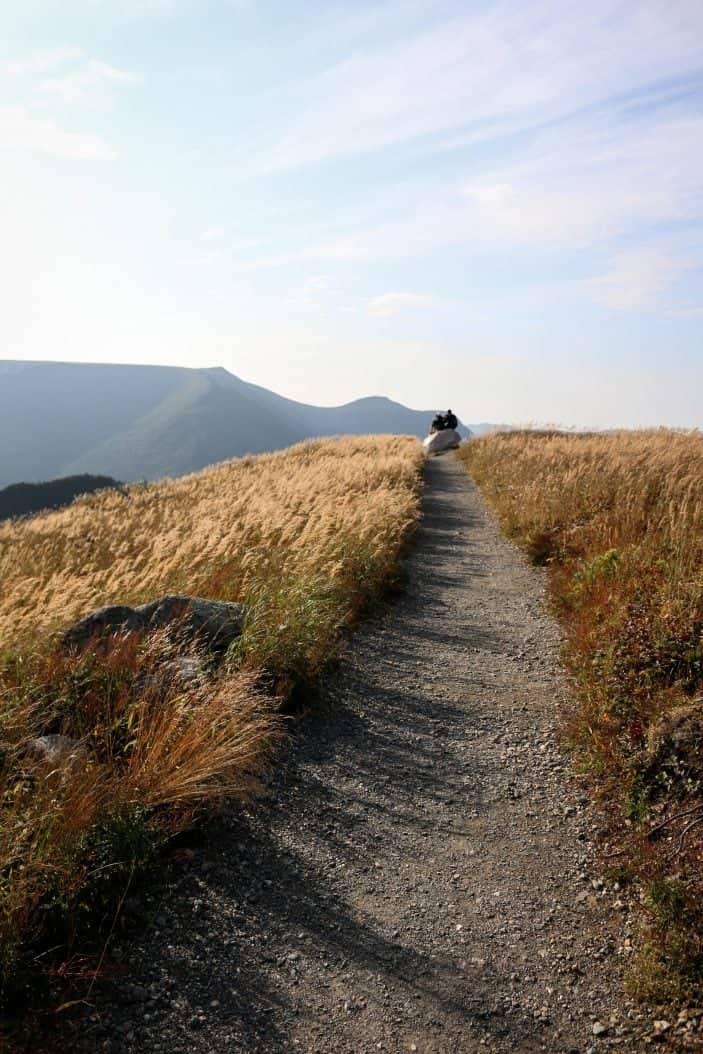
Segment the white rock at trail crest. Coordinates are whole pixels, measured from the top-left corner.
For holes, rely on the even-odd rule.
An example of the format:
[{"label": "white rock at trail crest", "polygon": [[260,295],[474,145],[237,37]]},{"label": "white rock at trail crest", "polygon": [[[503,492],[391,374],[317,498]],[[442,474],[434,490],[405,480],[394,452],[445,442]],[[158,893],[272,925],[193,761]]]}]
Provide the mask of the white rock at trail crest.
[{"label": "white rock at trail crest", "polygon": [[459,447],[461,443],[461,437],[457,431],[453,429],[445,429],[433,433],[427,436],[423,441],[423,446],[427,454],[438,453],[450,449],[454,449]]}]

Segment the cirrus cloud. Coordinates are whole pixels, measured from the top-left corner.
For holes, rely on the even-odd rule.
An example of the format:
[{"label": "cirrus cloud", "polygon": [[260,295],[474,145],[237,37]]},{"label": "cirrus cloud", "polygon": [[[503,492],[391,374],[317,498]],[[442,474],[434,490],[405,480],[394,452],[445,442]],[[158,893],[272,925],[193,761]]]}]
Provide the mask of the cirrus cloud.
[{"label": "cirrus cloud", "polygon": [[90,59],[80,68],[61,76],[46,78],[41,85],[43,91],[65,103],[75,103],[87,98],[94,99],[96,93],[117,85],[132,85],[138,83],[141,79],[139,75],[130,71],[122,70],[101,61]]},{"label": "cirrus cloud", "polygon": [[76,47],[61,47],[47,50],[34,52],[25,58],[0,64],[0,76],[13,79],[45,74],[57,68],[79,59],[82,54],[81,49]]},{"label": "cirrus cloud", "polygon": [[690,266],[686,260],[657,250],[644,248],[639,250],[620,254],[614,259],[606,273],[586,282],[588,290],[597,301],[614,310],[633,311],[657,307],[661,297]]},{"label": "cirrus cloud", "polygon": [[71,159],[101,161],[115,160],[116,152],[107,142],[94,135],[66,130],[52,120],[34,116],[21,106],[0,107],[0,151],[39,153]]},{"label": "cirrus cloud", "polygon": [[700,4],[687,3],[624,5],[618,0],[596,0],[581,10],[557,0],[508,1],[494,4],[465,6],[450,18],[433,17],[419,29],[400,35],[390,43],[374,42],[313,76],[302,88],[303,103],[262,165],[265,170],[285,169],[423,140],[434,150],[444,141],[489,142],[498,136],[534,129],[627,92],[700,69],[700,36],[703,26]]},{"label": "cirrus cloud", "polygon": [[421,307],[428,306],[432,299],[429,295],[398,292],[396,293],[388,293],[371,297],[368,302],[368,309],[371,314],[377,317],[391,317],[406,308]]},{"label": "cirrus cloud", "polygon": [[482,234],[492,240],[537,243],[586,244],[603,237],[632,221],[676,217],[677,207],[674,193],[664,188],[613,188],[608,194],[596,187],[560,191],[500,183],[468,188],[464,194],[475,210]]}]

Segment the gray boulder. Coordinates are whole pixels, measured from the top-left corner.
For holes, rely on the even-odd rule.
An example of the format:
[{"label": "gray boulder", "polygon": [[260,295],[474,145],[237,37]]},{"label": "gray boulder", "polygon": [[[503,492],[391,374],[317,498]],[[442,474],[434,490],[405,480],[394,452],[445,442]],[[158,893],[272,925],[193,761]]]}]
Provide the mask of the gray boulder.
[{"label": "gray boulder", "polygon": [[81,650],[92,640],[118,633],[137,632],[143,633],[170,626],[174,628],[180,638],[190,641],[196,639],[214,649],[225,650],[242,632],[246,612],[244,605],[184,595],[168,595],[135,608],[122,605],[109,606],[98,609],[74,624],[62,637],[63,647],[68,650]]},{"label": "gray boulder", "polygon": [[692,784],[696,784],[699,790],[703,792],[703,698],[698,698],[690,704],[677,707],[664,714],[649,732],[649,755],[654,768],[659,771],[663,770],[668,772],[670,777],[683,779]]},{"label": "gray boulder", "polygon": [[39,760],[53,763],[59,760],[70,756],[84,753],[84,748],[80,741],[64,735],[56,734],[48,734],[31,739],[27,745],[28,752]]},{"label": "gray boulder", "polygon": [[207,675],[201,663],[197,657],[190,655],[178,655],[173,658],[158,664],[154,669],[143,675],[138,683],[141,691],[162,692],[172,689],[187,691],[201,687],[207,683]]},{"label": "gray boulder", "polygon": [[131,632],[140,630],[144,628],[141,618],[133,608],[122,605],[112,605],[97,609],[73,625],[64,635],[62,641],[64,647],[68,650],[80,650],[92,639],[119,632]]},{"label": "gray boulder", "polygon": [[178,656],[168,664],[170,677],[172,681],[186,687],[192,687],[205,683],[205,675],[202,667],[198,659],[192,656]]},{"label": "gray boulder", "polygon": [[155,629],[175,624],[184,637],[189,638],[197,637],[218,648],[225,648],[242,633],[245,615],[244,605],[230,602],[218,601],[183,595],[168,595],[148,604],[143,605],[135,609],[147,629]]}]

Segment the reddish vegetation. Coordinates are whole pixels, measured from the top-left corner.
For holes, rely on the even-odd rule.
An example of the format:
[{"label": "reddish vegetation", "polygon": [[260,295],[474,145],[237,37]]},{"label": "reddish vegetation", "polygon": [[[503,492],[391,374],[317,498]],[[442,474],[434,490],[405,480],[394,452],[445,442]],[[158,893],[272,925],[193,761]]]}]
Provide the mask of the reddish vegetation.
[{"label": "reddish vegetation", "polygon": [[607,809],[608,858],[641,893],[648,923],[632,985],[645,994],[676,997],[700,993],[703,969],[703,706],[698,697],[703,690],[703,435],[657,431],[588,435],[530,432],[493,435],[467,444],[459,454],[493,506],[506,530],[527,549],[533,561],[548,566],[554,602],[566,631],[566,655],[577,685],[577,705],[564,718],[564,731]]}]

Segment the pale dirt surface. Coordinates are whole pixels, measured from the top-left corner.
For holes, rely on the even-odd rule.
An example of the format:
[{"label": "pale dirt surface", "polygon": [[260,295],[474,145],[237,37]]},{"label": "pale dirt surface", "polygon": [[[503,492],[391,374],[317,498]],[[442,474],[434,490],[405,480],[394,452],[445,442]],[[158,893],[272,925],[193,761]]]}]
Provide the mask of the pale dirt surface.
[{"label": "pale dirt surface", "polygon": [[462,467],[448,455],[428,462],[424,518],[407,565],[404,592],[355,635],[346,658],[326,681],[323,706],[296,725],[271,782],[271,795],[251,810],[231,814],[209,830],[209,842],[188,860],[171,863],[164,883],[128,905],[135,919],[123,944],[129,978],[103,987],[65,1049],[144,1053],[305,1052],[552,1052],[650,1049],[638,1011],[621,994],[626,916],[617,889],[600,886],[591,844],[593,819],[556,744],[556,715],[567,688],[560,670],[558,628],[546,611],[543,577],[501,536]]}]

